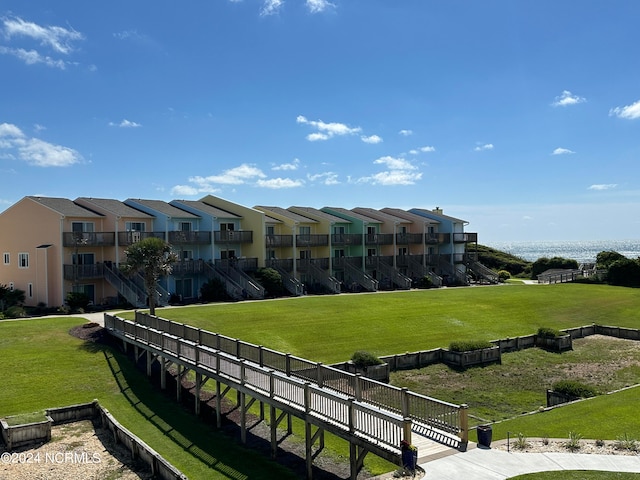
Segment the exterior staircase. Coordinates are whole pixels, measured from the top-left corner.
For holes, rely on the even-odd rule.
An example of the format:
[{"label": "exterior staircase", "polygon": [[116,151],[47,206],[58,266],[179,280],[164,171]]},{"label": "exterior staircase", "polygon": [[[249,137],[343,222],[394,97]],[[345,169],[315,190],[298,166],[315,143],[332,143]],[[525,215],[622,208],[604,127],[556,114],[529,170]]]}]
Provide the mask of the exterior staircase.
[{"label": "exterior staircase", "polygon": [[347,276],[367,291],[374,292],[378,290],[378,281],[374,279],[368,275],[364,272],[345,261],[344,267],[346,276]]},{"label": "exterior staircase", "polygon": [[279,266],[274,265],[270,267],[277,271],[281,276],[282,282],[285,289],[291,294],[295,296],[301,296],[304,292],[304,288],[302,283]]},{"label": "exterior staircase", "polygon": [[469,280],[465,272],[461,271],[456,268],[448,261],[442,256],[439,259],[438,264],[439,268],[457,282],[463,285],[469,285]]},{"label": "exterior staircase", "polygon": [[204,265],[204,274],[209,279],[215,279],[219,281],[224,285],[226,293],[234,300],[240,300],[244,299],[243,290],[241,286],[239,285],[232,279],[220,268],[210,263],[206,262]]},{"label": "exterior staircase", "polygon": [[390,278],[392,282],[396,286],[401,289],[410,289],[412,285],[412,280],[408,277],[402,274],[396,269],[381,260],[378,264],[378,268],[382,274]]},{"label": "exterior staircase", "polygon": [[305,273],[313,280],[311,281],[318,283],[326,288],[330,292],[336,294],[341,293],[341,282],[334,277],[329,275],[328,272],[322,269],[312,261],[308,261],[304,261],[303,265],[301,261],[301,272],[304,268]]},{"label": "exterior staircase", "polygon": [[104,277],[107,282],[115,288],[117,292],[121,295],[132,305],[138,308],[147,308],[146,297],[147,297],[146,292],[137,285],[131,280],[118,271],[118,269],[109,266],[105,264],[103,268]]},{"label": "exterior staircase", "polygon": [[416,256],[408,256],[409,260],[409,266],[411,270],[418,271],[423,276],[428,276],[431,280],[433,286],[437,287],[441,287],[443,282],[441,277],[436,274],[428,269]]},{"label": "exterior staircase", "polygon": [[481,263],[477,261],[471,261],[467,266],[471,271],[475,273],[478,278],[482,281],[483,280],[491,284],[495,284],[499,283],[499,278],[498,273],[490,269]]}]

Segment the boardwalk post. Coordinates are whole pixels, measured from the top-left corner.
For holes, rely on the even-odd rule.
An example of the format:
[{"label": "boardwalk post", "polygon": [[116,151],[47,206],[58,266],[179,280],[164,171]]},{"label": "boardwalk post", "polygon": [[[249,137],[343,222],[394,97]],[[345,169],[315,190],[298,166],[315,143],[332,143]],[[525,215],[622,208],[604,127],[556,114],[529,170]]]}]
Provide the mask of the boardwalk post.
[{"label": "boardwalk post", "polygon": [[354,391],[355,399],[359,401],[363,400],[362,399],[361,386],[361,379],[362,375],[360,373],[356,373],[355,375],[354,382]]},{"label": "boardwalk post", "polygon": [[163,356],[159,356],[160,366],[160,380],[161,390],[165,390],[166,388],[166,360]]},{"label": "boardwalk post", "polygon": [[407,417],[406,416],[403,420],[403,441],[407,442],[408,444],[412,444],[412,422],[411,418]]},{"label": "boardwalk post", "polygon": [[[312,479],[313,467],[312,444],[312,426],[309,422],[305,420],[305,447],[306,465],[307,479],[310,480]],[[307,390],[305,387],[305,393]]]},{"label": "boardwalk post", "polygon": [[221,414],[221,382],[218,380],[216,380],[216,425],[218,429],[221,428],[222,423]]},{"label": "boardwalk post", "polygon": [[182,376],[181,372],[184,367],[183,367],[178,363],[175,365],[177,366],[176,385],[176,398],[178,402],[180,402],[182,397],[182,388],[181,382]]},{"label": "boardwalk post", "polygon": [[153,360],[153,355],[151,351],[150,350],[146,350],[146,373],[148,377],[151,377],[152,364]]},{"label": "boardwalk post", "polygon": [[402,410],[401,415],[404,417],[409,417],[410,415],[409,404],[409,391],[407,387],[403,388],[401,393],[402,397]]},{"label": "boardwalk post", "polygon": [[202,374],[200,373],[196,373],[195,388],[195,403],[194,407],[195,409],[195,413],[198,417],[200,414],[200,394],[202,382]]},{"label": "boardwalk post", "polygon": [[461,436],[460,449],[462,451],[466,451],[469,439],[468,414],[468,404],[462,404],[459,411],[460,413],[460,438]]}]

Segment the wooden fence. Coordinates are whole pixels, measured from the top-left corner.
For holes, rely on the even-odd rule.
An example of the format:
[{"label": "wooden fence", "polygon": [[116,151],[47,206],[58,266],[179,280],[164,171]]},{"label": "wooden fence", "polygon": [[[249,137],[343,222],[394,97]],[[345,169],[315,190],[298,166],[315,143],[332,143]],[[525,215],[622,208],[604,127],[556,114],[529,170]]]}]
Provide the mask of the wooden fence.
[{"label": "wooden fence", "polygon": [[92,420],[99,419],[101,426],[110,431],[115,442],[122,444],[127,448],[133,459],[143,462],[149,469],[155,478],[163,480],[184,480],[188,478],[174,467],[155,451],[140,439],[124,427],[105,409],[95,399],[93,402],[56,408],[46,409],[46,421],[21,425],[9,426],[5,420],[0,421],[2,425],[2,438],[9,452],[17,447],[51,439],[51,426],[66,423],[89,419]]}]

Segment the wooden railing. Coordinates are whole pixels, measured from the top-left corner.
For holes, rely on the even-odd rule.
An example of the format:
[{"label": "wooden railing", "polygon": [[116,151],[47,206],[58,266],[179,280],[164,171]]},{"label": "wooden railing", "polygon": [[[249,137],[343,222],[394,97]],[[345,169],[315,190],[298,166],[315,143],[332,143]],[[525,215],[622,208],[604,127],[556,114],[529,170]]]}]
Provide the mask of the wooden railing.
[{"label": "wooden railing", "polygon": [[457,441],[465,444],[468,440],[468,432],[466,428],[466,406],[453,404],[422,395],[332,367],[229,337],[140,312],[136,312],[136,324],[161,332],[166,332],[174,336],[183,338],[197,345],[205,346],[282,373],[352,397],[357,401],[363,401],[395,413],[403,418],[410,418],[423,425],[437,429],[453,436],[449,439],[453,445]]},{"label": "wooden railing", "polygon": [[[142,324],[105,314],[105,326],[111,334],[147,346],[184,365],[221,381],[234,388],[240,388],[277,407],[285,406],[297,412],[300,417],[314,419],[323,425],[345,432],[396,455],[400,454],[400,443],[411,429],[411,420],[348,396],[329,388],[312,384],[304,379],[256,363],[208,346]],[[202,331],[183,325],[191,336]],[[230,342],[238,348],[238,342]]]}]

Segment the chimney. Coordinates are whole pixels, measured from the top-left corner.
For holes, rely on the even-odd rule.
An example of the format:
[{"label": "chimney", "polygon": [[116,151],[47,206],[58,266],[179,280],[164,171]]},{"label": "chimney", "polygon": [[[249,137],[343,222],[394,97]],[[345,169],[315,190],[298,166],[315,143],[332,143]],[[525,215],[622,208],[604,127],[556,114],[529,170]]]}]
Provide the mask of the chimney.
[{"label": "chimney", "polygon": [[443,215],[443,210],[439,207],[435,207],[435,209],[433,209],[433,212],[439,215]]}]

